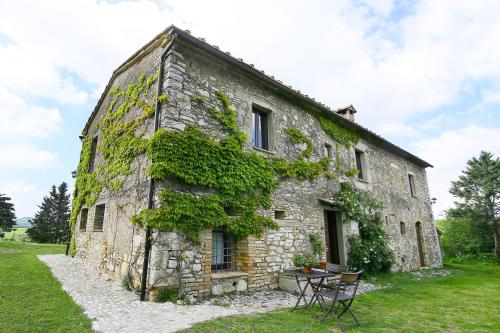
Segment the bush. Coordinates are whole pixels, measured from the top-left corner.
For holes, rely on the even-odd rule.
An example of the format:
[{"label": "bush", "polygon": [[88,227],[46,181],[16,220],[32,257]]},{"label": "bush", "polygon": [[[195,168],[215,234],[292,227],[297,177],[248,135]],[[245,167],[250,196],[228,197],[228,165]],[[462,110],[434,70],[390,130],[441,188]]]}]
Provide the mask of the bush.
[{"label": "bush", "polygon": [[318,266],[318,261],[317,257],[313,254],[303,251],[301,251],[293,257],[292,261],[293,261],[294,266],[299,268],[302,267],[314,267]]},{"label": "bush", "polygon": [[174,303],[176,303],[179,298],[179,290],[176,288],[162,288],[164,289],[160,289],[160,290],[157,297],[157,302],[162,303],[164,303],[168,301]]},{"label": "bush", "polygon": [[482,253],[493,251],[494,241],[491,231],[485,226],[474,222],[468,218],[448,218],[444,220],[437,221],[438,230],[441,232],[440,240],[442,249],[444,253],[445,257],[458,257],[468,255],[476,255]]}]

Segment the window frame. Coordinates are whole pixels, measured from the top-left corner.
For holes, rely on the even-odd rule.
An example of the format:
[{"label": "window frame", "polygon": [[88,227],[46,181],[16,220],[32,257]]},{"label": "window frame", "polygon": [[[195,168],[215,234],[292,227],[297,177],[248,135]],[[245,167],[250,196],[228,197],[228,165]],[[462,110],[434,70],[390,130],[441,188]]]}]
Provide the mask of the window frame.
[{"label": "window frame", "polygon": [[324,143],[324,153],[325,157],[329,157],[331,160],[332,156],[332,145],[328,143]]},{"label": "window frame", "polygon": [[[271,112],[252,104],[251,130],[251,139],[252,147],[258,149],[269,151],[270,149],[270,124]],[[259,129],[260,133],[257,132]]]},{"label": "window frame", "polygon": [[416,198],[417,197],[416,192],[415,178],[414,174],[410,173],[408,173],[408,176],[409,188],[411,196]]},{"label": "window frame", "polygon": [[406,225],[404,221],[400,221],[400,235],[402,236],[406,236]]},{"label": "window frame", "polygon": [[96,135],[92,140],[90,150],[90,156],[87,169],[87,172],[93,172],[95,169],[95,162],[97,154],[98,136]]},{"label": "window frame", "polygon": [[[212,229],[211,258],[211,272],[214,273],[233,271],[235,270],[235,245],[236,243],[234,237],[230,235],[222,229]],[[218,242],[215,237],[216,233],[218,235],[222,235],[222,242]],[[220,257],[223,259],[219,262]],[[221,247],[218,247],[219,243]],[[221,251],[221,257],[219,254]]]},{"label": "window frame", "polygon": [[[79,230],[82,231],[86,231],[88,223],[88,208],[82,208],[80,214],[80,219]],[[85,215],[85,219],[83,218]]]},{"label": "window frame", "polygon": [[[98,232],[102,232],[103,230],[105,219],[105,212],[106,212],[105,208],[105,204],[98,204],[100,205],[96,205],[95,209],[93,225],[93,231]],[[100,210],[102,207],[102,214],[101,214]],[[102,219],[101,220],[101,215],[102,215]]]},{"label": "window frame", "polygon": [[[355,157],[356,167],[359,171],[357,175],[357,180],[362,181],[369,181],[367,180],[366,161],[365,151],[359,149],[355,149]],[[358,155],[359,157],[359,165],[358,162]]]}]

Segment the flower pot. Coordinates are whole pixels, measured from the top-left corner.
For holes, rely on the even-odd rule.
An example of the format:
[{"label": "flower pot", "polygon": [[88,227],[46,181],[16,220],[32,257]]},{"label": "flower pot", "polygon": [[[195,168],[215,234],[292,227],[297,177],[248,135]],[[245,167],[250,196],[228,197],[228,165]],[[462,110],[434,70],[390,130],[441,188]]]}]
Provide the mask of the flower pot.
[{"label": "flower pot", "polygon": [[311,266],[304,266],[303,268],[303,272],[306,273],[310,273],[312,270]]},{"label": "flower pot", "polygon": [[326,261],[322,261],[320,262],[319,263],[319,269],[322,270],[326,270],[327,263]]}]

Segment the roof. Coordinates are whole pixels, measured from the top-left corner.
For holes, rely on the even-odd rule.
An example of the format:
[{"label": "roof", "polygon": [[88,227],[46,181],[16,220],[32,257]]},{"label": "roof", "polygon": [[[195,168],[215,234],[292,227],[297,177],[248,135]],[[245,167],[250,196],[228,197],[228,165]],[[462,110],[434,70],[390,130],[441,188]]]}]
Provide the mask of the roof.
[{"label": "roof", "polygon": [[105,89],[87,122],[83,131],[85,133],[96,115],[115,78],[121,73],[141,58],[157,45],[162,45],[175,33],[177,37],[176,42],[184,42],[190,45],[198,48],[238,68],[247,74],[261,81],[265,82],[274,88],[289,94],[300,99],[316,109],[320,112],[334,119],[346,127],[359,132],[364,138],[383,147],[387,150],[397,155],[407,159],[422,167],[432,167],[431,164],[401,148],[368,129],[356,123],[350,121],[335,112],[340,110],[351,109],[356,112],[352,105],[334,111],[324,104],[305,94],[287,85],[262,71],[255,68],[253,64],[247,64],[240,58],[235,58],[228,52],[221,51],[218,46],[212,45],[208,43],[202,38],[197,38],[191,35],[190,30],[183,30],[173,25],[170,25],[130,57],[114,71]]}]

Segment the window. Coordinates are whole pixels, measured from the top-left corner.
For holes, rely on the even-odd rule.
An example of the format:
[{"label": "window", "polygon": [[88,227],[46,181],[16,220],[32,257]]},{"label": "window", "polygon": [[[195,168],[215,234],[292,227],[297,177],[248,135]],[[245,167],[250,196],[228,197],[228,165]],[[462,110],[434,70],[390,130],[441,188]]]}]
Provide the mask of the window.
[{"label": "window", "polygon": [[284,210],[275,210],[274,213],[274,219],[281,220],[285,220],[286,218],[286,211]]},{"label": "window", "polygon": [[400,224],[400,234],[402,235],[406,235],[406,228],[405,223],[401,221]]},{"label": "window", "polygon": [[332,146],[329,144],[325,143],[324,148],[324,156],[327,157],[331,158],[332,156]]},{"label": "window", "polygon": [[412,174],[408,174],[409,186],[411,195],[414,197],[416,197],[416,193],[415,186],[414,176]]},{"label": "window", "polygon": [[221,230],[217,229],[212,231],[212,251],[211,268],[212,272],[222,271],[233,270],[234,264],[234,238]]},{"label": "window", "polygon": [[94,170],[96,154],[98,140],[98,136],[97,136],[93,138],[91,145],[90,152],[90,156],[88,168],[88,172],[92,172]]},{"label": "window", "polygon": [[105,212],[105,205],[97,205],[96,208],[95,212],[94,225],[93,230],[96,231],[102,231],[103,229],[104,220]]},{"label": "window", "polygon": [[251,135],[252,141],[252,145],[257,148],[268,150],[269,149],[268,130],[268,113],[254,108],[252,111],[252,131]]},{"label": "window", "polygon": [[357,150],[355,150],[356,166],[357,169],[359,170],[358,175],[357,174],[359,180],[366,180],[366,172],[364,166],[365,166],[364,153],[364,152]]},{"label": "window", "polygon": [[83,208],[81,211],[80,224],[80,229],[81,231],[85,231],[86,229],[88,217],[88,210],[87,208]]}]

